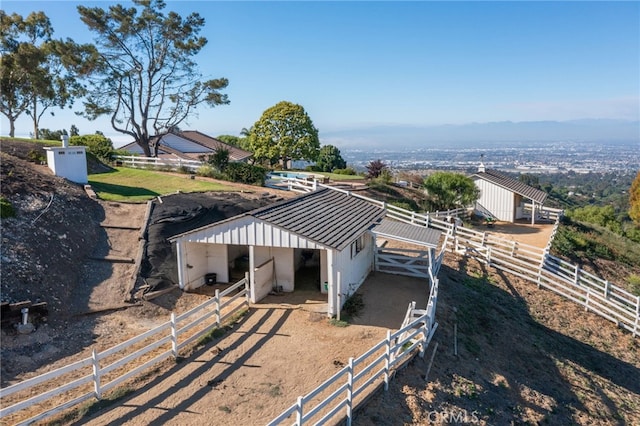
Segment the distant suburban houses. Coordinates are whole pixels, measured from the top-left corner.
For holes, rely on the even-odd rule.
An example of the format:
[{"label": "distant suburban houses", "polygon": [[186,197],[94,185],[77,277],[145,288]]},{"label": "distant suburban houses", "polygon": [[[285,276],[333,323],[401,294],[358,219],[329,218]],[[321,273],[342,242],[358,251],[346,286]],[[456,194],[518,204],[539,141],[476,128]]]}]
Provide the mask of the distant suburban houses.
[{"label": "distant suburban houses", "polygon": [[[151,141],[152,146],[157,144],[158,150],[158,158],[162,159],[165,158],[191,160],[201,160],[203,156],[213,155],[218,148],[223,148],[229,151],[229,161],[236,162],[246,162],[252,157],[252,153],[226,143],[213,137],[209,136],[197,131],[188,130],[190,131],[172,132],[168,133],[159,137],[154,137]],[[144,154],[142,149],[137,143],[133,142],[120,148],[133,154]]]}]

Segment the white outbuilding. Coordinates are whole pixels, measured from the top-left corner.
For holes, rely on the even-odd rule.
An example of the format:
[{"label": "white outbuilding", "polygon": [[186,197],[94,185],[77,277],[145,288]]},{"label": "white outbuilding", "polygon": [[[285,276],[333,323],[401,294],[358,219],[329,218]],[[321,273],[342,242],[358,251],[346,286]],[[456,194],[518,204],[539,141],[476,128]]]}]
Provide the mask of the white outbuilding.
[{"label": "white outbuilding", "polygon": [[47,163],[49,167],[55,175],[65,178],[75,183],[84,184],[88,183],[88,176],[86,154],[86,146],[68,146],[69,137],[66,135],[62,135],[62,147],[45,147],[47,154]]},{"label": "white outbuilding", "polygon": [[[492,217],[500,221],[512,223],[519,219],[531,217],[531,224],[535,223],[536,214],[542,207],[547,197],[547,193],[496,171],[491,169],[487,169],[481,164],[477,173],[472,176],[476,186],[480,191],[480,198],[476,201],[475,211],[484,216]],[[530,205],[526,205],[528,200]]]},{"label": "white outbuilding", "polygon": [[336,315],[346,299],[354,293],[374,268],[376,248],[376,226],[384,225],[381,229],[384,236],[404,240],[422,239],[417,243],[436,249],[441,233],[434,230],[398,222],[389,227],[389,219],[383,219],[386,213],[383,207],[344,192],[329,189],[315,191],[171,237],[169,241],[176,244],[179,285],[185,291],[202,286],[214,274],[218,282],[228,282],[231,266],[240,259],[247,259],[250,283],[250,299],[254,304],[273,291],[291,292],[296,289],[296,272],[311,258],[319,263],[317,282],[321,292],[327,295],[327,315]]}]

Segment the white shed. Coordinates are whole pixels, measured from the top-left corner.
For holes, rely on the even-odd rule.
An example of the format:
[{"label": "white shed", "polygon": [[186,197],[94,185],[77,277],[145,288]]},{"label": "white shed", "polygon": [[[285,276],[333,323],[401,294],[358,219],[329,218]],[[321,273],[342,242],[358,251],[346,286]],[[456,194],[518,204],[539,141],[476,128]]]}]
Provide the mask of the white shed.
[{"label": "white shed", "polygon": [[[386,212],[382,207],[346,193],[330,189],[323,189],[286,200],[171,237],[170,241],[176,244],[179,286],[186,291],[204,285],[208,277],[215,273],[217,281],[228,282],[231,265],[243,258],[247,258],[250,283],[250,298],[254,304],[273,291],[293,292],[296,287],[296,271],[304,266],[307,259],[315,258],[320,265],[317,279],[319,290],[328,296],[327,314],[334,317],[347,299],[356,291],[373,269],[376,249],[374,227],[381,222]],[[434,242],[427,243],[434,247],[441,233],[437,232]],[[400,224],[407,227],[417,228],[413,225]]]},{"label": "white shed", "polygon": [[86,154],[86,146],[68,146],[68,135],[62,135],[62,147],[45,147],[47,154],[47,163],[54,175],[62,177],[76,183],[85,184],[88,182],[88,176]]},{"label": "white shed", "polygon": [[476,203],[475,210],[479,213],[485,216],[491,216],[501,221],[510,222],[527,217],[525,214],[525,202],[529,199],[533,207],[531,217],[532,223],[535,223],[535,211],[541,208],[547,196],[545,192],[491,169],[486,169],[481,165],[478,172],[472,176],[476,186],[480,189],[480,197]]}]

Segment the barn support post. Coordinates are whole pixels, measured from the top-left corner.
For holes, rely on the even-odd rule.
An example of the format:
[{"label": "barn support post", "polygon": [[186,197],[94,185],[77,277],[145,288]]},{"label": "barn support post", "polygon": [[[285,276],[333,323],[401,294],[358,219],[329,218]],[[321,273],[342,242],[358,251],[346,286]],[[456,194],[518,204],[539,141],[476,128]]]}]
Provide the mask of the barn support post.
[{"label": "barn support post", "polygon": [[184,289],[186,281],[185,273],[184,271],[183,260],[182,262],[184,251],[183,242],[177,239],[176,244],[177,270],[178,270],[178,281],[180,289]]},{"label": "barn support post", "polygon": [[255,246],[251,245],[249,247],[249,275],[250,297],[250,301],[255,304],[257,300],[255,281]]},{"label": "barn support post", "polygon": [[534,200],[532,200],[532,209],[531,224],[534,225],[535,223],[535,216],[536,204]]}]

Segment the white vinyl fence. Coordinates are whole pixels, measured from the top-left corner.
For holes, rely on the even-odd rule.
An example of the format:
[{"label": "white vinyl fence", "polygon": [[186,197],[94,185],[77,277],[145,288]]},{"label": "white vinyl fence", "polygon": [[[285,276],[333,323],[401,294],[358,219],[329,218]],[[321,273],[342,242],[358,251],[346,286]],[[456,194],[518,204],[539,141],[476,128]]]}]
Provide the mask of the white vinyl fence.
[{"label": "white vinyl fence", "polygon": [[[171,319],[163,324],[122,343],[103,351],[94,350],[91,356],[57,369],[4,388],[0,390],[0,418],[3,424],[14,424],[25,425],[49,417],[89,399],[101,399],[104,392],[111,390],[170,357],[177,359],[180,351],[196,342],[212,330],[218,328],[232,317],[249,306],[247,277],[221,292],[217,289],[214,297],[202,304],[180,315],[171,314]],[[56,400],[68,398],[64,403],[50,401],[55,396]],[[48,385],[44,391],[44,384]]]},{"label": "white vinyl fence", "polygon": [[117,164],[120,163],[132,168],[143,168],[164,169],[177,170],[185,168],[192,171],[195,171],[204,164],[202,161],[194,160],[189,160],[177,158],[174,159],[170,158],[144,157],[145,156],[134,156],[114,155],[113,157]]},{"label": "white vinyl fence", "polygon": [[431,283],[431,290],[426,310],[415,310],[415,301],[410,304],[403,326],[395,332],[387,331],[387,337],[356,358],[350,358],[347,365],[315,389],[303,396],[298,397],[296,402],[271,421],[267,426],[274,426],[284,423],[289,424],[293,421],[296,426],[308,424],[321,425],[330,422],[335,423],[343,419],[350,426],[354,409],[369,395],[381,385],[387,391],[391,373],[404,362],[417,354],[422,358],[438,326],[435,318],[438,290],[438,280],[434,279]]},{"label": "white vinyl fence", "polygon": [[366,200],[385,208],[388,217],[407,223],[438,229],[448,234],[444,244],[447,251],[472,257],[493,267],[513,274],[554,292],[584,306],[586,311],[590,311],[610,320],[637,336],[640,336],[640,296],[634,295],[615,285],[582,270],[577,266],[549,255],[551,243],[557,231],[562,214],[558,209],[543,208],[541,212],[556,220],[549,243],[545,249],[497,237],[493,235],[466,228],[459,227],[440,219],[444,216],[457,216],[455,211],[422,214],[410,211],[359,195],[355,193],[318,183],[292,179],[289,185],[301,191],[308,191],[323,187],[349,193],[353,196]]}]

